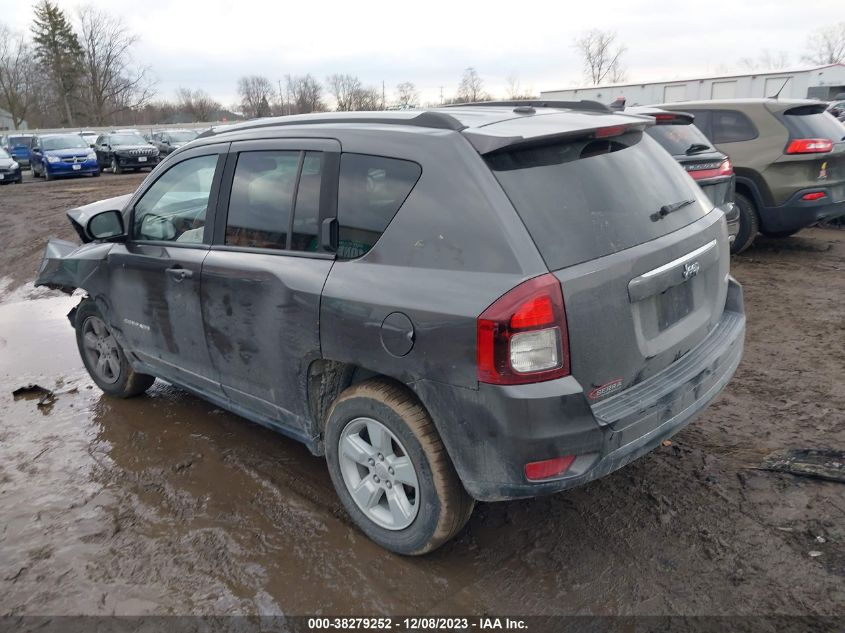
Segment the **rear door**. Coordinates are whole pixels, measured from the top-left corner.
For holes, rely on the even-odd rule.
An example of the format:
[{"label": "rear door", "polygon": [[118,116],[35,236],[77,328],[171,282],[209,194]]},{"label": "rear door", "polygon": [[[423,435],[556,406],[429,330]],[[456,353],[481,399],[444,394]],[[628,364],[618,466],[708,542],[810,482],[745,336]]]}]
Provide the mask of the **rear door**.
[{"label": "rear door", "polygon": [[726,226],[721,213],[710,213],[713,205],[679,165],[652,138],[637,131],[607,140],[573,142],[488,156],[488,163],[527,227],[547,265],[562,283],[569,334],[572,373],[595,401],[637,383],[669,366],[699,343],[722,317],[726,298],[729,252]]},{"label": "rear door", "polygon": [[323,220],[334,216],[340,143],[326,139],[282,139],[233,143],[227,163],[225,185],[222,191],[213,246],[203,265],[203,317],[208,335],[208,349],[226,393],[235,403],[299,433],[308,415],[306,385],[309,363],[320,357],[319,314],[321,293],[335,256],[320,247],[319,230]]},{"label": "rear door", "polygon": [[220,392],[219,381],[208,353],[201,309],[201,270],[211,242],[211,219],[218,193],[228,143],[198,148],[181,156],[143,188],[130,204],[129,239],[125,244],[116,244],[108,256],[111,274],[109,297],[114,312],[113,325],[120,329],[132,354],[155,370],[156,375],[171,379],[185,386],[216,393]]}]

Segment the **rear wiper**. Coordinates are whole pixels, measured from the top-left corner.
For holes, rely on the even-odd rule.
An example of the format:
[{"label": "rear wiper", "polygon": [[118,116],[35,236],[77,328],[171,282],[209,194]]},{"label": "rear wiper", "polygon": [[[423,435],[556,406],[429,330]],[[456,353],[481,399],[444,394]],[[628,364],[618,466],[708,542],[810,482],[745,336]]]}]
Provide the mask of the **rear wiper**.
[{"label": "rear wiper", "polygon": [[656,222],[671,213],[689,205],[694,203],[696,199],[689,199],[662,206],[657,213],[655,213],[650,216],[651,220]]},{"label": "rear wiper", "polygon": [[711,147],[707,145],[699,143],[693,143],[685,152],[686,155],[690,155],[706,151],[710,151]]}]

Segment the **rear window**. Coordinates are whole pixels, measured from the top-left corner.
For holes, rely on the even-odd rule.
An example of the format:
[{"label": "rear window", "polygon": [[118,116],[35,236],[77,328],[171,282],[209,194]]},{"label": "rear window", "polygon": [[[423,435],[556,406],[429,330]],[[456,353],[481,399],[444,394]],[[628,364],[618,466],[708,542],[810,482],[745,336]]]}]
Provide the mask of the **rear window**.
[{"label": "rear window", "polygon": [[648,128],[647,133],[656,140],[665,149],[671,154],[677,156],[691,155],[708,151],[714,151],[710,142],[696,126],[691,124],[682,125],[678,124],[664,125],[658,124]]},{"label": "rear window", "polygon": [[824,106],[805,106],[789,110],[784,113],[783,120],[789,131],[791,138],[825,138],[835,142],[845,140],[845,127],[833,116],[824,110]]},{"label": "rear window", "polygon": [[34,137],[29,137],[9,136],[9,145],[12,147],[22,147],[31,148]]},{"label": "rear window", "polygon": [[[488,164],[519,214],[550,269],[554,270],[617,252],[657,238],[679,229],[703,217],[712,206],[681,167],[655,140],[640,132],[631,132],[608,141],[586,141],[552,145],[496,154],[487,157]],[[660,208],[685,201],[693,201],[660,218]]]}]

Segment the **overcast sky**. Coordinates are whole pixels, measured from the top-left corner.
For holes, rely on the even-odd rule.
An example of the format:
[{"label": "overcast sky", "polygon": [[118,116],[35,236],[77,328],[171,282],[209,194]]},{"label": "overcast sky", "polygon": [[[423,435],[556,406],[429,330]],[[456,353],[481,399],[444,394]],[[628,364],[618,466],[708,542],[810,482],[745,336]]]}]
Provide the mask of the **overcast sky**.
[{"label": "overcast sky", "polygon": [[[137,60],[152,67],[160,97],[172,98],[178,86],[204,89],[226,106],[235,102],[237,77],[247,74],[263,74],[274,82],[289,74],[313,73],[321,82],[333,71],[358,75],[365,84],[381,87],[383,80],[390,99],[398,82],[413,81],[425,101],[439,101],[441,86],[446,98],[454,94],[464,67],[475,66],[490,93],[503,95],[509,75],[518,75],[522,87],[538,91],[583,85],[582,64],[571,43],[578,34],[589,28],[613,29],[628,49],[623,59],[629,80],[638,81],[692,77],[735,69],[741,57],[757,58],[763,49],[787,53],[792,66],[799,66],[809,32],[843,18],[842,0],[712,0],[696,3],[615,1],[576,2],[463,1],[304,0],[300,2],[143,0],[126,2],[100,2],[92,4],[121,17],[141,39],[134,53]],[[16,29],[29,29],[33,2],[6,1],[0,19]],[[72,17],[83,0],[58,0],[58,4]]]}]

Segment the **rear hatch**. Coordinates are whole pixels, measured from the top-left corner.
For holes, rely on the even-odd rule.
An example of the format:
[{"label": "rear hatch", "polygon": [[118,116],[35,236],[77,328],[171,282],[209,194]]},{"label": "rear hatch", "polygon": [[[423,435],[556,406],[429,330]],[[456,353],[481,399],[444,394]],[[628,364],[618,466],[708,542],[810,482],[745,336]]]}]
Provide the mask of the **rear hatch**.
[{"label": "rear hatch", "polygon": [[827,190],[831,202],[845,201],[845,127],[824,109],[824,104],[819,103],[793,107],[773,114],[787,127],[789,139],[782,155],[765,170],[766,181],[777,184],[774,192],[776,205],[784,204],[796,191],[816,187]]},{"label": "rear hatch", "polygon": [[706,137],[693,123],[694,117],[687,113],[662,111],[653,113],[643,112],[655,118],[656,124],[648,129],[647,133],[651,136],[678,161],[702,189],[715,206],[721,207],[734,200],[735,177],[728,157],[716,149]]},{"label": "rear hatch", "polygon": [[594,402],[633,385],[667,368],[699,344],[719,321],[724,310],[727,288],[729,249],[722,213],[710,213],[714,206],[674,159],[650,136],[637,130],[606,139],[569,140],[537,147],[499,151],[487,156],[487,162],[521,217],[548,266],[562,284],[569,337],[571,372]]}]

